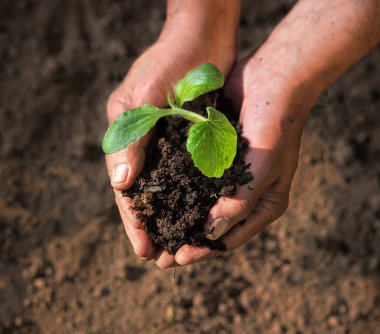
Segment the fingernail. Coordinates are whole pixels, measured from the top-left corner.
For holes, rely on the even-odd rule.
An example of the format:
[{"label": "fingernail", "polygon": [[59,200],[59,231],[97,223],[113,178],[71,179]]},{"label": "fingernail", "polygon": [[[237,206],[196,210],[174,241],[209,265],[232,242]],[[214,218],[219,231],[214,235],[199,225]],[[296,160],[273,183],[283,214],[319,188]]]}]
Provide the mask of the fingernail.
[{"label": "fingernail", "polygon": [[114,169],[112,177],[112,182],[115,183],[124,183],[127,179],[129,168],[127,164],[125,163],[121,163],[123,164],[120,164]]},{"label": "fingernail", "polygon": [[206,237],[211,240],[215,240],[222,236],[226,230],[229,224],[229,220],[228,219],[224,217],[219,217],[221,218],[216,218],[211,224],[209,229],[207,232]]}]

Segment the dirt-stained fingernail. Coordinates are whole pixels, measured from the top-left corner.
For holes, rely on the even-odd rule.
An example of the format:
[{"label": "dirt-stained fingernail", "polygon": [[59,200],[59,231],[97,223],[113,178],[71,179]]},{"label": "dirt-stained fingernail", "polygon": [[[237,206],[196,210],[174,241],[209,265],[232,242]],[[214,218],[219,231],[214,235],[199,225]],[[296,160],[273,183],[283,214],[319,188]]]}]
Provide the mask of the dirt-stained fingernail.
[{"label": "dirt-stained fingernail", "polygon": [[209,229],[206,232],[206,237],[211,240],[215,240],[222,236],[226,230],[229,224],[229,222],[228,218],[222,217],[218,218],[216,218],[210,225]]},{"label": "dirt-stained fingernail", "polygon": [[121,163],[116,167],[115,168],[112,175],[112,183],[118,184],[119,183],[124,183],[127,179],[129,170],[129,166],[125,163]]}]

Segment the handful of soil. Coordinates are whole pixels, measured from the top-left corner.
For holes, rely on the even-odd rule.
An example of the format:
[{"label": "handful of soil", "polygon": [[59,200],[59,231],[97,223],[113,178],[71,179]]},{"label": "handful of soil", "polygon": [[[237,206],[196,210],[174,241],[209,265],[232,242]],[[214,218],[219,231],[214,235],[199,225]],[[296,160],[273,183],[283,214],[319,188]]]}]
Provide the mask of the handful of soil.
[{"label": "handful of soil", "polygon": [[[191,124],[182,118],[175,116],[162,119],[157,123],[153,137],[147,150],[146,161],[144,169],[131,188],[122,192],[123,196],[134,198],[132,209],[138,212],[138,218],[144,221],[145,230],[149,238],[153,243],[166,250],[170,254],[175,254],[178,249],[185,244],[197,246],[206,246],[211,249],[226,250],[226,247],[222,240],[210,240],[206,238],[203,226],[207,219],[208,213],[219,197],[235,195],[237,183],[242,184],[249,182],[253,178],[251,172],[246,172],[247,166],[243,159],[248,145],[242,136],[236,119],[223,110],[223,106],[218,106],[218,110],[225,113],[237,130],[238,136],[237,153],[232,166],[227,170],[221,178],[209,178],[203,175],[194,165],[190,154],[186,148],[187,133]],[[185,104],[183,108],[206,116],[206,107],[215,104],[215,93],[209,93]]]}]

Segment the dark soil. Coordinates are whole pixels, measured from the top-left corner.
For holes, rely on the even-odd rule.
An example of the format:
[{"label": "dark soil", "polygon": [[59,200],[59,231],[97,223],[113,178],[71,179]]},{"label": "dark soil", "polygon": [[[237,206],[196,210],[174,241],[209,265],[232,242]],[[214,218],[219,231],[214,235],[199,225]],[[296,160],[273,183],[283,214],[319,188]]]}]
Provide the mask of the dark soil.
[{"label": "dark soil", "polygon": [[[145,229],[152,242],[173,254],[182,246],[186,244],[197,246],[207,246],[211,249],[226,250],[225,244],[220,240],[213,241],[206,238],[203,226],[207,218],[209,210],[221,196],[230,196],[235,194],[237,183],[243,184],[249,182],[253,177],[251,173],[246,171],[246,165],[243,159],[247,146],[246,141],[240,136],[239,125],[235,126],[239,132],[237,154],[232,165],[221,178],[209,178],[203,175],[194,165],[190,155],[186,148],[186,141],[188,130],[193,124],[179,117],[169,117],[159,123],[156,132],[147,152],[147,160],[143,171],[131,189],[123,192],[124,196],[132,197],[134,203],[133,210],[138,211],[139,218],[145,222]],[[210,93],[199,98],[195,101],[187,103],[183,108],[205,115],[206,106],[213,106],[216,99],[216,94]],[[218,106],[218,110],[226,110],[222,106]],[[235,119],[234,124],[238,124]]]}]

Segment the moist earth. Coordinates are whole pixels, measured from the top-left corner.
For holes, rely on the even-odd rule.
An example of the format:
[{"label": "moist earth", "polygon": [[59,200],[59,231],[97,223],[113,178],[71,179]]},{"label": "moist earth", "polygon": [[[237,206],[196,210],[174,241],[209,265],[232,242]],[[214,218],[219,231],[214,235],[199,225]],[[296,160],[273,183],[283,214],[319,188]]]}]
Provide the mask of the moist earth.
[{"label": "moist earth", "polygon": [[[231,196],[235,194],[237,184],[243,185],[253,179],[252,173],[246,170],[248,166],[244,161],[244,154],[247,148],[247,142],[241,137],[238,125],[234,122],[238,131],[238,143],[236,156],[231,167],[227,169],[221,178],[209,178],[205,176],[196,168],[186,147],[187,134],[192,123],[175,116],[166,118],[157,125],[155,133],[147,151],[145,167],[131,189],[123,191],[123,195],[133,198],[133,210],[137,211],[138,218],[142,220],[148,236],[152,242],[172,254],[185,244],[196,246],[206,246],[214,250],[227,250],[222,240],[209,240],[205,235],[204,224],[210,209],[221,196]],[[184,105],[184,109],[196,112],[205,116],[206,107],[215,105],[216,94],[210,93],[192,102],[188,102]],[[226,108],[217,106],[218,110],[222,111]]]}]

